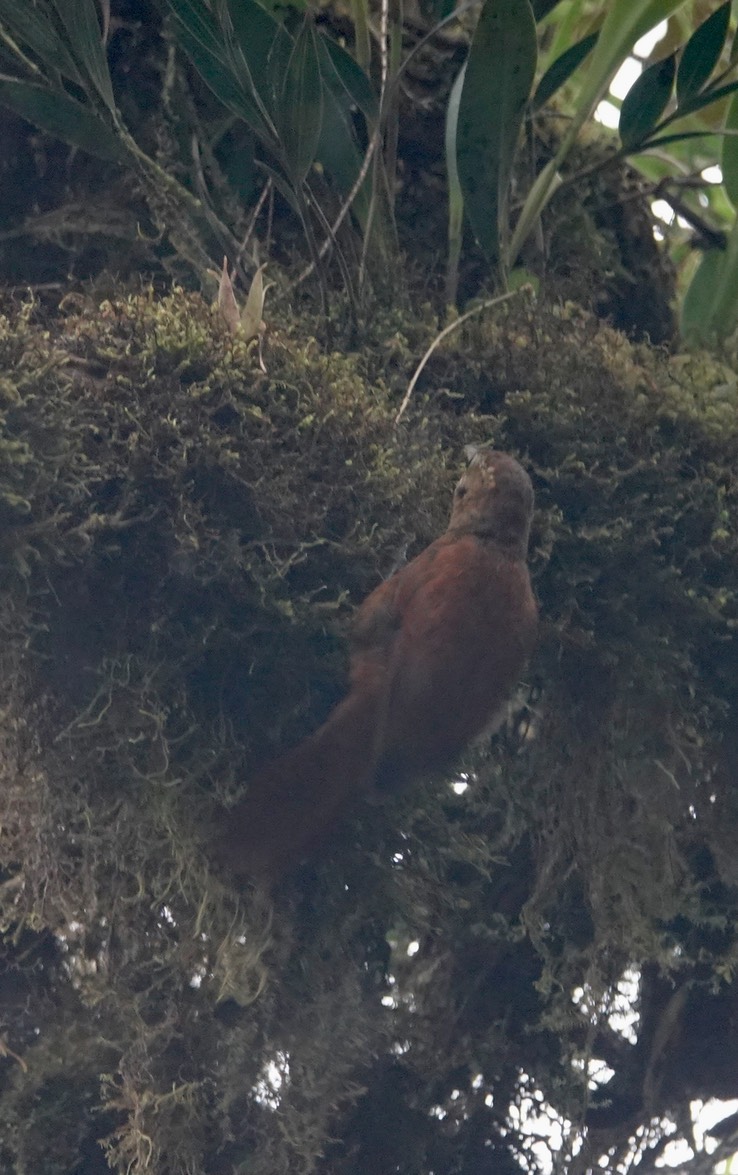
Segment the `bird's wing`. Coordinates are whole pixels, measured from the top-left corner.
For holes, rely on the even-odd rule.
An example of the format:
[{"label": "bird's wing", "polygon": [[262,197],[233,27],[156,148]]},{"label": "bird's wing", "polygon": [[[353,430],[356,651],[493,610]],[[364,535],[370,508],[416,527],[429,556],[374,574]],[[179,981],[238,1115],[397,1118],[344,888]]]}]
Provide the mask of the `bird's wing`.
[{"label": "bird's wing", "polygon": [[432,574],[432,568],[442,548],[443,538],[433,543],[409,563],[379,585],[366,599],[359,608],[353,625],[351,641],[353,652],[359,657],[368,653],[390,655],[403,622],[403,615],[413,597],[423,588]]}]

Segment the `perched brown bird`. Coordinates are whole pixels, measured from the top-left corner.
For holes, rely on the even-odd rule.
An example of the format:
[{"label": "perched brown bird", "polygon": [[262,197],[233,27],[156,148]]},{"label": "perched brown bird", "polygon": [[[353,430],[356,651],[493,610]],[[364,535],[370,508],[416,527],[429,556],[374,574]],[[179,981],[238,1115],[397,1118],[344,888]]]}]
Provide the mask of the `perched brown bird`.
[{"label": "perched brown bird", "polygon": [[220,858],[235,872],[275,882],[316,848],[356,798],[371,787],[391,792],[414,780],[449,768],[469,743],[494,729],[535,641],[537,610],[525,561],[534,500],[529,476],[514,458],[489,448],[469,449],[471,463],[456,487],[450,521],[446,532],[403,568],[377,587],[359,608],[353,631],[349,692],[320,728],[291,751],[271,763],[252,781],[247,796],[228,813],[228,829],[217,845]]}]

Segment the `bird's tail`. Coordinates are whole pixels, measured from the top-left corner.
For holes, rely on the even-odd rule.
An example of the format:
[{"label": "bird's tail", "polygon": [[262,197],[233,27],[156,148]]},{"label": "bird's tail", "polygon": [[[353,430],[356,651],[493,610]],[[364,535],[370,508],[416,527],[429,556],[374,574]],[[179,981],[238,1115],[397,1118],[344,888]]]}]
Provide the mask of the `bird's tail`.
[{"label": "bird's tail", "polygon": [[357,691],[350,693],[332,712],[323,726],[293,749],[267,765],[251,782],[247,795],[227,815],[227,829],[218,839],[217,856],[232,872],[269,883],[280,880],[317,848],[352,804],[370,785],[376,768],[378,733],[382,726],[382,698]]}]

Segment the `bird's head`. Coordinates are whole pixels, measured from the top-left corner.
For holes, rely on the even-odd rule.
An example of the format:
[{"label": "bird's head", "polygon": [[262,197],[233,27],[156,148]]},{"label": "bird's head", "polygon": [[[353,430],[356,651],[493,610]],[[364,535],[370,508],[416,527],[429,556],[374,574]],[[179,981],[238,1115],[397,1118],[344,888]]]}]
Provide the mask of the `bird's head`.
[{"label": "bird's head", "polygon": [[464,449],[470,464],[455,488],[449,530],[472,534],[493,540],[516,557],[525,558],[534,504],[533,488],[529,476],[515,458],[486,446],[469,446]]}]

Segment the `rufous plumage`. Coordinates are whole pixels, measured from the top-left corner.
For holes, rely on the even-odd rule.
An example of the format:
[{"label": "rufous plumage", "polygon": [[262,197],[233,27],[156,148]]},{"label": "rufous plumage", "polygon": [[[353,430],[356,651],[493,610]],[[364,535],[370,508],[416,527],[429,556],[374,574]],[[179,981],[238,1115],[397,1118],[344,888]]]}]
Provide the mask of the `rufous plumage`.
[{"label": "rufous plumage", "polygon": [[392,792],[414,781],[451,769],[464,749],[498,724],[536,639],[537,611],[526,561],[534,498],[530,477],[512,456],[484,447],[472,450],[470,464],[456,486],[448,529],[410,562],[377,587],[358,609],[352,635],[349,690],[321,727],[292,750],[270,763],[251,781],[247,795],[227,814],[227,830],[218,840],[218,855],[231,871],[274,883],[319,847],[358,798],[370,789]]}]

